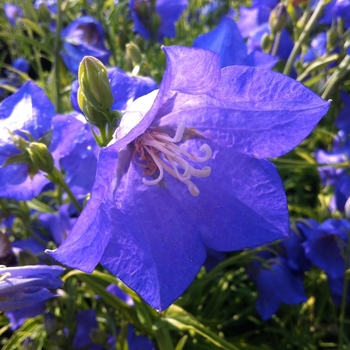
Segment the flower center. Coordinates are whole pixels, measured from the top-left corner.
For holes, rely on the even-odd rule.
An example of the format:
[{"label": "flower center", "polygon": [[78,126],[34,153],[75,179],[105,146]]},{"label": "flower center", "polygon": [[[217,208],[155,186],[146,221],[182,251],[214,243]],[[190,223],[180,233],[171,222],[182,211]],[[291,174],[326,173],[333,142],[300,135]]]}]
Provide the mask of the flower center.
[{"label": "flower center", "polygon": [[[212,150],[208,144],[204,144],[198,149],[206,154],[202,157],[194,156],[175,144],[182,140],[185,129],[185,125],[182,121],[178,126],[174,137],[173,138],[166,134],[158,132],[151,128],[134,141],[135,150],[133,155],[135,163],[139,166],[144,169],[142,174],[152,176],[158,171],[159,173],[156,179],[150,180],[142,177],[142,182],[147,185],[157,185],[163,178],[165,171],[188,186],[188,189],[193,196],[197,196],[200,192],[196,185],[191,181],[191,177],[208,177],[212,169],[208,166],[198,169],[191,165],[188,161],[197,162],[204,162],[210,159],[212,155]],[[138,162],[138,160],[143,162]]]}]

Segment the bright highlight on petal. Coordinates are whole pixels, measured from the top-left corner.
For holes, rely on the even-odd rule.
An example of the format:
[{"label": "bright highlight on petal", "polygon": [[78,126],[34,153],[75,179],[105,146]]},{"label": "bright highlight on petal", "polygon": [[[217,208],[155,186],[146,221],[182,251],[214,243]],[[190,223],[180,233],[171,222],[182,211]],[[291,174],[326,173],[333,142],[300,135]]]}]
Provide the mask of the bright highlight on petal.
[{"label": "bright highlight on petal", "polygon": [[[182,140],[185,129],[185,125],[182,121],[179,125],[173,138],[166,134],[158,132],[152,127],[136,139],[134,143],[135,149],[133,157],[136,164],[145,169],[143,174],[153,176],[158,170],[159,174],[155,180],[148,180],[142,177],[142,182],[147,185],[157,185],[163,178],[164,174],[164,170],[174,177],[188,186],[188,189],[193,196],[197,196],[200,192],[197,186],[190,180],[192,176],[197,177],[208,177],[211,172],[211,168],[207,165],[201,169],[194,168],[186,159],[196,162],[204,162],[210,159],[212,155],[212,151],[209,145],[204,144],[200,147],[200,151],[205,153],[205,157],[200,157],[192,155],[182,148],[175,144]],[[183,170],[183,174],[179,172],[179,168]],[[143,163],[138,162],[139,159]]]}]

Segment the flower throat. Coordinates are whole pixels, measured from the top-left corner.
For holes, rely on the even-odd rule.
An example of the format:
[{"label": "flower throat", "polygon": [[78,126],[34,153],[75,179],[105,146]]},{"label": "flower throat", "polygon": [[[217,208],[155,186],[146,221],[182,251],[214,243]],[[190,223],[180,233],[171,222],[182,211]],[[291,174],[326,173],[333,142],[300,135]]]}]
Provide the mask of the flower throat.
[{"label": "flower throat", "polygon": [[164,171],[168,172],[173,177],[187,185],[189,191],[193,196],[197,196],[200,192],[197,186],[191,181],[191,177],[207,177],[211,174],[211,169],[208,165],[198,170],[187,161],[198,162],[204,162],[210,159],[212,155],[212,150],[208,144],[204,144],[198,149],[206,154],[202,157],[194,156],[175,144],[182,140],[185,129],[185,125],[182,121],[178,126],[174,138],[164,133],[159,133],[154,129],[150,128],[134,141],[135,150],[133,157],[136,164],[144,169],[143,175],[153,176],[158,171],[158,177],[151,180],[142,177],[142,182],[147,185],[156,185],[163,179]]}]

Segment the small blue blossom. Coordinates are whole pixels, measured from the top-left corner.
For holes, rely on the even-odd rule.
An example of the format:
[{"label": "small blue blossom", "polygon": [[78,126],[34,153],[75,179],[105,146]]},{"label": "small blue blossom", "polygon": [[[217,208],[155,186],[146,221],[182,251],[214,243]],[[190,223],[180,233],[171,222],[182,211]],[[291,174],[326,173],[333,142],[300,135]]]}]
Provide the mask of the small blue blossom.
[{"label": "small blue blossom", "polygon": [[55,296],[50,290],[59,288],[63,282],[58,277],[64,270],[64,268],[59,266],[53,266],[38,265],[34,266],[10,267],[7,267],[0,268],[0,273],[1,277],[0,284],[0,311],[10,311],[24,308],[32,306],[42,302]]},{"label": "small blue blossom", "polygon": [[292,305],[301,303],[307,300],[305,293],[302,279],[300,275],[296,274],[289,268],[285,259],[280,257],[267,260],[269,265],[268,268],[262,268],[254,273],[255,275],[251,273],[251,276],[256,284],[258,291],[258,297],[256,301],[256,309],[263,320],[268,320],[272,315],[276,313],[281,303],[290,304]]},{"label": "small blue blossom", "polygon": [[[319,23],[331,25],[333,23],[331,22],[336,22],[337,18],[342,18],[345,22],[345,27],[348,28],[350,27],[350,1],[348,0],[331,0],[325,7],[324,12],[324,16],[319,19]],[[313,3],[316,4],[316,2]]]},{"label": "small blue blossom", "polygon": [[84,310],[77,313],[76,317],[77,325],[76,332],[73,340],[73,344],[74,349],[102,350],[103,346],[95,344],[94,343],[91,337],[94,331],[99,330],[98,324],[96,318],[96,312],[93,310]]},{"label": "small blue blossom", "polygon": [[34,8],[37,10],[38,10],[40,6],[44,6],[53,14],[57,14],[57,0],[35,0],[34,4]]},{"label": "small blue blossom", "polygon": [[21,8],[15,5],[11,4],[5,4],[4,6],[4,10],[5,14],[9,21],[12,26],[15,26],[17,18],[22,18],[23,16],[23,12]]},{"label": "small blue blossom", "polygon": [[[181,15],[188,5],[188,0],[157,0],[153,1],[147,0],[130,0],[130,7],[132,18],[134,22],[134,30],[143,37],[148,40],[151,39],[159,41],[163,41],[164,37],[174,38],[176,34],[175,29],[175,22],[178,21]],[[152,3],[155,3],[155,7],[152,9]]]},{"label": "small blue blossom", "polygon": [[350,225],[348,221],[344,219],[328,219],[317,227],[306,240],[303,244],[307,258],[315,265],[326,272],[326,274],[332,278],[343,277],[345,265],[343,254],[344,253],[347,240],[347,235],[350,231]]},{"label": "small blue blossom", "polygon": [[208,50],[175,46],[164,48],[167,59],[167,66],[160,88],[134,101],[127,109],[111,143],[100,152],[96,178],[90,199],[66,240],[57,250],[48,252],[58,261],[90,273],[99,262],[154,307],[163,310],[178,298],[193,280],[206,258],[205,246],[218,251],[231,251],[260,245],[287,236],[289,231],[289,218],[283,186],[276,169],[266,158],[283,155],[302,141],[327,111],[330,105],[299,83],[279,73],[251,67],[233,66],[220,69],[220,55]]},{"label": "small blue blossom", "polygon": [[84,56],[91,56],[95,57],[105,64],[108,64],[110,52],[106,47],[104,43],[105,37],[104,31],[102,26],[98,21],[93,18],[88,16],[84,16],[75,20],[60,33],[63,40],[63,47],[61,54],[63,61],[70,72],[77,76],[79,65]]}]

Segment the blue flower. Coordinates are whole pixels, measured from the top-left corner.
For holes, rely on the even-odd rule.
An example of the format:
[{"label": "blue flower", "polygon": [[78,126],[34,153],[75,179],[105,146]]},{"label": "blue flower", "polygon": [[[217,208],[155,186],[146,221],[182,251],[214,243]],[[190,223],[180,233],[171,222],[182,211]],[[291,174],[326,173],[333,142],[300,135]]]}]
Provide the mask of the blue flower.
[{"label": "blue flower", "polygon": [[55,296],[50,290],[59,288],[63,282],[57,277],[64,271],[64,267],[56,266],[35,265],[37,266],[31,266],[0,268],[0,273],[1,277],[0,284],[0,311],[8,311],[20,309],[36,305]]},{"label": "blue flower", "polygon": [[[348,0],[331,0],[325,7],[324,12],[324,16],[320,18],[319,22],[323,24],[327,24],[329,25],[333,23],[331,22],[336,22],[337,18],[342,18],[345,22],[345,27],[348,28],[350,27],[350,1]],[[316,5],[316,2],[313,3]]]},{"label": "blue flower", "polygon": [[[143,37],[148,40],[151,39],[159,41],[163,41],[164,37],[174,38],[176,34],[175,29],[175,23],[180,17],[182,13],[186,8],[189,0],[157,0],[153,1],[147,0],[130,0],[130,7],[132,18],[134,22],[134,30]],[[153,9],[152,3],[156,3]]]},{"label": "blue flower", "polygon": [[209,33],[203,34],[194,40],[193,47],[207,49],[220,54],[220,62],[221,68],[233,65],[243,65],[254,66],[269,69],[275,65],[277,61],[273,56],[257,51],[253,51],[249,56],[245,42],[235,22],[228,17],[224,17],[216,28]]},{"label": "blue flower", "polygon": [[35,0],[34,4],[34,8],[37,10],[42,6],[46,7],[52,14],[56,14],[57,12],[57,0]]},{"label": "blue flower", "polygon": [[5,4],[4,6],[4,10],[5,14],[9,21],[12,26],[15,26],[17,18],[22,18],[23,16],[23,12],[20,7],[17,6],[12,4]]},{"label": "blue flower", "polygon": [[206,259],[205,245],[219,251],[231,251],[259,245],[287,236],[289,230],[288,213],[283,186],[276,169],[266,158],[279,156],[289,151],[304,139],[329,108],[329,102],[324,101],[301,84],[283,75],[267,70],[241,66],[233,66],[220,69],[220,56],[208,50],[173,46],[164,48],[167,59],[167,67],[159,90],[135,100],[125,113],[110,145],[100,152],[96,178],[89,201],[66,240],[57,250],[49,252],[58,261],[90,273],[99,262],[154,307],[163,310],[184,292]]},{"label": "blue flower", "polygon": [[61,35],[63,42],[63,49],[61,53],[62,58],[66,66],[70,72],[77,76],[79,65],[84,56],[92,56],[98,58],[103,64],[108,64],[110,55],[110,51],[106,48],[104,43],[105,37],[104,31],[102,26],[98,21],[93,18],[88,16],[85,16],[73,21],[69,26],[62,30]]},{"label": "blue flower", "polygon": [[304,289],[303,282],[301,276],[294,273],[288,268],[286,260],[282,258],[276,258],[268,260],[269,268],[262,268],[254,278],[258,291],[258,297],[256,301],[256,309],[263,320],[269,319],[272,315],[276,313],[279,307],[281,302],[287,304],[292,304],[292,305],[301,303],[307,300]]},{"label": "blue flower", "polygon": [[350,226],[347,220],[343,219],[328,219],[312,231],[312,233],[303,244],[307,258],[316,266],[325,271],[327,275],[333,278],[343,277],[344,273],[345,265],[343,254],[347,240],[347,233],[350,232]]},{"label": "blue flower", "polygon": [[73,340],[73,344],[74,349],[102,350],[104,348],[100,345],[94,344],[94,343],[91,337],[94,331],[96,331],[99,329],[98,324],[96,318],[96,312],[93,310],[84,310],[79,312],[78,312],[76,316],[77,324],[76,332]]},{"label": "blue flower", "polygon": [[[11,140],[10,135],[7,129],[23,137],[22,131],[29,132],[36,141],[45,135],[51,128],[51,124],[54,113],[54,106],[45,94],[37,85],[30,81],[28,81],[15,93],[3,101],[0,106],[0,127],[2,131],[0,137],[0,165],[3,165],[8,158],[17,155],[21,153]],[[31,199],[40,193],[41,189],[50,181],[40,172],[31,178],[28,171],[28,164],[11,164],[7,166],[0,168],[0,197],[10,198],[18,200],[26,200]]]},{"label": "blue flower", "polygon": [[41,302],[31,306],[6,312],[6,316],[8,317],[11,324],[11,330],[15,330],[21,326],[28,318],[31,318],[39,315],[44,313],[46,308],[45,303],[46,302]]},{"label": "blue flower", "polygon": [[[278,0],[254,0],[250,8],[244,7],[246,6],[241,6],[239,11],[240,15],[239,20],[236,22],[241,32],[242,36],[246,38],[251,36],[261,25],[268,22],[271,11],[279,2]],[[236,16],[236,14],[234,10],[230,16]]]},{"label": "blue flower", "polygon": [[[5,100],[0,106],[0,127],[5,131],[0,136],[0,165],[4,165],[7,159],[21,154],[21,152],[14,144],[7,129],[16,134],[26,139],[27,135],[23,132],[29,133],[36,142],[52,129],[52,134],[49,148],[57,168],[65,167],[66,171],[67,182],[78,197],[84,197],[91,189],[94,179],[97,162],[97,146],[83,117],[75,113],[54,116],[54,106],[42,90],[32,82],[27,82],[22,88]],[[18,200],[26,200],[31,199],[39,194],[45,185],[50,182],[41,171],[30,175],[30,165],[23,163],[10,164],[0,169],[0,197],[10,198]],[[84,164],[90,168],[89,174],[85,172]],[[85,163],[80,162],[83,158]]]}]

